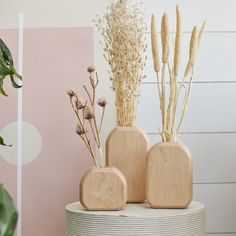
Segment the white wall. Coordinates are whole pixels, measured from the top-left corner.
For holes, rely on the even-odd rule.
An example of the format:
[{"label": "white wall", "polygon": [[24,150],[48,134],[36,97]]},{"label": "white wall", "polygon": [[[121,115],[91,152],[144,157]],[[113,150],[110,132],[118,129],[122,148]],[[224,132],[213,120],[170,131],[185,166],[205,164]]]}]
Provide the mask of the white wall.
[{"label": "white wall", "polygon": [[[236,16],[234,11],[236,4],[234,0],[224,0],[189,1],[185,0],[173,1],[149,0],[148,5],[148,17],[154,12],[160,19],[162,11],[167,11],[170,16],[172,24],[171,28],[174,32],[175,20],[175,4],[177,3],[181,6],[185,33],[184,38],[184,46],[183,55],[185,59],[181,62],[186,63],[186,59],[189,39],[192,26],[196,24],[200,26],[203,19],[207,19],[207,25],[206,32],[203,38],[198,59],[194,81],[195,81],[190,99],[189,107],[185,122],[182,130],[185,134],[181,136],[182,141],[188,145],[192,152],[194,165],[194,199],[202,202],[206,205],[207,211],[207,231],[209,235],[236,235],[236,174],[235,170],[236,164],[236,109],[234,105],[236,98],[236,82],[234,70],[236,63],[235,57],[236,49]],[[147,67],[148,79],[142,83],[142,95],[140,99],[138,121],[138,125],[147,131],[152,143],[156,143],[159,139],[157,131],[161,124],[160,116],[156,91],[155,79],[152,68],[151,53],[149,49],[149,59]],[[150,38],[149,32],[146,37]]]},{"label": "white wall", "polygon": [[[235,106],[236,96],[236,80],[234,71],[236,60],[236,17],[235,10],[236,4],[235,0],[178,0],[182,10],[185,34],[185,43],[189,38],[189,32],[194,24],[200,25],[203,19],[207,18],[207,31],[203,38],[194,80],[195,80],[191,96],[188,112],[183,129],[186,133],[182,138],[192,151],[194,163],[194,199],[203,202],[207,208],[207,231],[209,235],[236,235],[236,174],[235,170],[236,162],[236,110]],[[97,1],[91,0],[59,0],[43,0],[39,1],[25,0],[0,0],[0,28],[15,28],[18,23],[18,12],[24,13],[26,27],[76,27],[92,25],[92,20],[96,14],[101,14],[109,0],[101,0]],[[147,131],[153,144],[159,140],[157,130],[160,125],[160,119],[158,103],[150,60],[147,67],[147,80],[143,82],[138,115],[137,125]],[[107,77],[107,67],[102,57],[102,51],[98,41],[98,34],[96,33],[95,47],[96,53],[96,66],[101,78],[100,94],[109,98],[109,107],[105,123],[104,138],[115,124],[115,112],[113,94],[109,88],[110,82]],[[147,6],[147,21],[149,21],[152,10],[160,18],[162,11],[168,11],[172,22],[172,30],[174,30],[176,0],[146,0]],[[152,56],[149,52],[149,61]],[[147,33],[148,39],[151,34]]]}]

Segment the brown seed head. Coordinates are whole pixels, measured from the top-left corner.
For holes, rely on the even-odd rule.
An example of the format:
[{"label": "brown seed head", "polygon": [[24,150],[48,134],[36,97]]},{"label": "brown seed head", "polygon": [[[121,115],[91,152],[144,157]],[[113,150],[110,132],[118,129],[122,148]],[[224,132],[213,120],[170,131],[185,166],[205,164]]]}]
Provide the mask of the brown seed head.
[{"label": "brown seed head", "polygon": [[95,118],[94,117],[94,115],[90,106],[86,105],[84,114],[84,118],[88,120]]},{"label": "brown seed head", "polygon": [[76,133],[79,135],[85,134],[87,131],[87,129],[86,131],[84,127],[83,127],[79,124],[78,124],[76,129]]},{"label": "brown seed head", "polygon": [[76,109],[79,110],[85,108],[86,104],[86,103],[82,98],[78,98],[75,102]]},{"label": "brown seed head", "polygon": [[107,102],[105,98],[102,97],[97,100],[97,104],[102,107],[105,107],[107,104]]},{"label": "brown seed head", "polygon": [[91,66],[90,65],[87,69],[87,70],[89,73],[93,73],[95,70],[95,68]]},{"label": "brown seed head", "polygon": [[74,91],[73,90],[69,90],[68,92],[67,90],[67,95],[71,98],[75,96],[76,95]]}]

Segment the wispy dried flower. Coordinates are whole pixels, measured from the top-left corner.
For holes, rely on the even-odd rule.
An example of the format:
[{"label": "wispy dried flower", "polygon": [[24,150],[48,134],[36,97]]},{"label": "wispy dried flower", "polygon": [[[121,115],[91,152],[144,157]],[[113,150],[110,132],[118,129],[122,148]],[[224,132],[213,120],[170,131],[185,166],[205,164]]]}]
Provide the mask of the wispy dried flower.
[{"label": "wispy dried flower", "polygon": [[90,65],[87,69],[87,70],[89,73],[93,73],[95,70],[95,68],[91,66]]},{"label": "wispy dried flower", "polygon": [[110,74],[111,72],[113,90],[115,91],[116,95],[117,122],[119,126],[134,126],[136,118],[137,94],[143,78],[144,80],[144,68],[146,64],[146,55],[147,47],[145,35],[146,28],[144,19],[144,15],[141,10],[141,4],[131,4],[126,0],[114,0],[107,8],[107,10],[104,16],[97,19],[96,25],[103,38],[104,54],[105,59],[110,67]]},{"label": "wispy dried flower", "polygon": [[154,64],[154,68],[155,72],[159,72],[160,70],[159,54],[158,47],[157,29],[156,17],[153,14],[152,16],[151,27],[151,39],[152,49],[152,53]]},{"label": "wispy dried flower", "polygon": [[88,131],[86,129],[79,124],[78,124],[76,128],[76,132],[78,135],[82,135],[86,133]]},{"label": "wispy dried flower", "polygon": [[162,60],[163,64],[166,64],[168,60],[169,54],[169,44],[170,38],[169,40],[170,35],[169,28],[169,21],[167,13],[164,13],[162,18],[161,27],[161,31],[162,47]]},{"label": "wispy dried flower", "polygon": [[176,34],[175,43],[174,60],[174,75],[177,76],[179,72],[180,65],[181,51],[182,33],[182,24],[180,10],[178,4],[176,7]]},{"label": "wispy dried flower", "polygon": [[75,102],[76,109],[79,110],[85,108],[86,104],[86,103],[82,98],[78,98],[78,96]]},{"label": "wispy dried flower", "polygon": [[102,107],[105,107],[107,104],[107,102],[105,98],[103,97],[102,97],[97,100],[97,104]]},{"label": "wispy dried flower", "polygon": [[68,92],[67,90],[67,95],[71,98],[75,96],[76,95],[74,91],[73,90],[69,90]]},{"label": "wispy dried flower", "polygon": [[89,120],[94,118],[94,114],[90,106],[88,105],[86,105],[84,113],[84,118],[88,120]]}]

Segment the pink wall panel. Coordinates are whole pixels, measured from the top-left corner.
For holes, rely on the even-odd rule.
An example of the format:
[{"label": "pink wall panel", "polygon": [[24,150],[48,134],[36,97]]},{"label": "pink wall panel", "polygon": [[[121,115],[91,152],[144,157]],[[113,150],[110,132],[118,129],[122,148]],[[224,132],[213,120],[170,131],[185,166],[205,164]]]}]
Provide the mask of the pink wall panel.
[{"label": "pink wall panel", "polygon": [[[66,91],[72,88],[83,94],[82,85],[88,83],[86,68],[94,63],[93,33],[93,29],[88,27],[83,28],[33,29],[28,29],[24,30],[24,73],[23,102],[23,120],[32,124],[40,133],[42,140],[42,145],[40,153],[35,160],[23,166],[23,223],[22,227],[24,236],[65,236],[65,213],[64,206],[68,203],[78,200],[79,193],[78,188],[80,179],[84,172],[93,164],[83,144],[80,139],[75,133],[76,119],[70,106],[68,97]],[[6,174],[5,167],[1,169],[1,176]],[[31,142],[27,143],[33,150],[35,143]],[[13,168],[8,163],[8,168]]]}]

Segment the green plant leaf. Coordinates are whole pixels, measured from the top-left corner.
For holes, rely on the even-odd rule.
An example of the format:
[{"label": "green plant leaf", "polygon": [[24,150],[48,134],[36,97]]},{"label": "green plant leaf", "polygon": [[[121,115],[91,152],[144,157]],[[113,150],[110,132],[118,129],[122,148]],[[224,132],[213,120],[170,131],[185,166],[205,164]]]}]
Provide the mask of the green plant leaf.
[{"label": "green plant leaf", "polygon": [[16,83],[13,75],[10,76],[10,77],[12,85],[14,88],[20,88],[23,86],[21,86]]},{"label": "green plant leaf", "polygon": [[12,75],[16,73],[15,72],[14,68],[10,68],[6,66],[1,63],[0,64],[0,75],[4,76],[4,77],[8,75]]},{"label": "green plant leaf", "polygon": [[17,73],[15,73],[14,76],[18,79],[22,81],[22,76]]},{"label": "green plant leaf", "polygon": [[9,66],[10,64],[10,67],[14,67],[13,62],[12,55],[9,49],[5,43],[4,43],[2,39],[0,39],[0,45],[1,51],[1,55],[0,55]]},{"label": "green plant leaf", "polygon": [[0,186],[0,236],[13,236],[17,224],[18,214],[14,203],[11,197],[1,184]]},{"label": "green plant leaf", "polygon": [[2,94],[4,96],[9,96],[7,94],[3,88],[3,77],[0,77],[0,94]]},{"label": "green plant leaf", "polygon": [[4,140],[0,135],[0,145],[5,146],[11,147],[13,145],[9,145],[5,144]]}]

